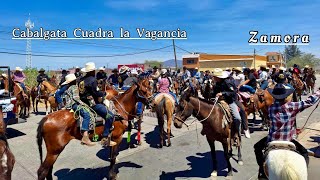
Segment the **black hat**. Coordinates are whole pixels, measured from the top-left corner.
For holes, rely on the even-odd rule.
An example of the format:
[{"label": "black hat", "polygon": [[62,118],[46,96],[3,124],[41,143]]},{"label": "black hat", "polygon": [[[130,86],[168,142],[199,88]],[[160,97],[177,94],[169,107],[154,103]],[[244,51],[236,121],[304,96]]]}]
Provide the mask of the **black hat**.
[{"label": "black hat", "polygon": [[63,69],[62,72],[62,74],[66,74],[67,72],[67,70]]},{"label": "black hat", "polygon": [[118,72],[118,70],[117,69],[113,69],[112,72]]},{"label": "black hat", "polygon": [[37,72],[44,72],[46,71],[42,68]]},{"label": "black hat", "polygon": [[286,98],[294,92],[294,89],[286,89],[286,88],[283,84],[279,83],[275,85],[274,89],[268,88],[268,91],[274,99],[284,99]]},{"label": "black hat", "polygon": [[153,69],[158,69],[158,67],[156,66],[154,66]]}]

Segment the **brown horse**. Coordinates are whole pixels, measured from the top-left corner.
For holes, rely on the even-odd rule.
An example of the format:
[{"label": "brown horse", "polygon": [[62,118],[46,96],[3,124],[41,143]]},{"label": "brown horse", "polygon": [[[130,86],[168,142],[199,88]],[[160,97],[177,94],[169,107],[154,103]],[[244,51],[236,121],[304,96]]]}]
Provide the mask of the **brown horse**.
[{"label": "brown horse", "polygon": [[299,102],[300,101],[302,100],[301,97],[302,94],[304,89],[304,84],[297,74],[293,73],[292,78],[292,84],[295,89],[295,92],[297,96]]},{"label": "brown horse", "polygon": [[[232,167],[230,161],[232,154],[231,140],[234,138],[230,135],[235,133],[232,132],[236,132],[238,140],[237,142],[238,152],[238,161],[239,165],[243,165],[240,147],[241,143],[241,137],[240,132],[232,131],[231,130],[233,126],[231,122],[226,125],[223,119],[224,115],[224,111],[218,104],[214,105],[208,103],[198,98],[187,95],[182,95],[185,96],[180,99],[179,105],[176,109],[176,115],[174,121],[174,126],[177,128],[181,128],[184,123],[185,125],[185,120],[192,115],[198,119],[202,123],[203,127],[201,134],[206,136],[208,142],[210,146],[213,165],[213,167],[217,167],[217,161],[215,151],[215,141],[218,141],[222,143],[224,151],[224,155],[227,162],[228,172],[228,176],[232,176]],[[217,172],[215,168],[211,175],[213,176],[217,176]]]},{"label": "brown horse", "polygon": [[[55,111],[58,106],[53,95],[57,89],[57,85],[47,81],[43,81],[41,85],[40,94],[40,99],[44,99],[44,103],[46,108],[46,114],[48,114],[48,107],[47,103],[49,100],[50,108],[50,112]],[[39,87],[33,87],[31,93],[32,100],[33,106],[33,110],[35,112],[33,113],[38,112],[38,92],[37,88]]]},{"label": "brown horse", "polygon": [[23,94],[23,90],[21,86],[19,84],[15,82],[14,85],[13,90],[14,88],[14,95],[17,99],[17,109],[16,113],[17,117],[18,115],[22,118],[27,119],[25,118],[29,117],[31,104],[30,99],[30,92],[28,87],[26,87],[27,91],[25,95]]},{"label": "brown horse", "polygon": [[306,81],[306,86],[307,86],[306,88],[308,93],[310,93],[314,94],[314,89],[315,83],[316,77],[315,79],[314,71],[310,70],[309,70],[307,75],[306,76],[305,83]]},{"label": "brown horse", "polygon": [[15,158],[9,147],[7,140],[6,133],[6,126],[3,120],[2,106],[0,104],[0,163],[0,179],[3,180],[11,180],[11,175],[15,162]]},{"label": "brown horse", "polygon": [[171,125],[174,111],[175,105],[175,103],[173,97],[169,97],[172,96],[166,93],[159,93],[155,98],[156,113],[158,121],[159,128],[160,130],[160,142],[159,147],[161,148],[163,147],[164,139],[164,115],[166,115],[167,119],[167,141],[168,139],[167,147],[171,146],[171,140],[170,142],[171,132]]},{"label": "brown horse", "polygon": [[[77,122],[74,118],[74,113],[72,113],[68,110],[60,110],[44,117],[40,122],[37,131],[37,141],[40,154],[41,164],[38,170],[38,179],[42,180],[46,178],[48,179],[52,179],[52,173],[53,165],[65,147],[72,139],[76,139],[80,140],[82,137],[79,127],[77,127]],[[110,158],[111,161],[109,171],[109,177],[112,179],[116,179],[117,175],[114,171],[116,160],[117,152],[121,142],[122,142],[122,137],[128,125],[128,120],[132,119],[132,116],[135,112],[135,104],[139,101],[147,104],[152,96],[150,90],[151,88],[148,80],[141,80],[124,93],[112,98],[114,104],[117,111],[123,120],[113,122],[114,128],[112,132],[112,140],[116,142],[116,146],[111,147]],[[45,141],[47,151],[45,161],[42,163],[42,140]],[[103,132],[104,126],[98,126],[95,130],[96,134],[101,135]],[[92,133],[89,137],[92,138]]]}]

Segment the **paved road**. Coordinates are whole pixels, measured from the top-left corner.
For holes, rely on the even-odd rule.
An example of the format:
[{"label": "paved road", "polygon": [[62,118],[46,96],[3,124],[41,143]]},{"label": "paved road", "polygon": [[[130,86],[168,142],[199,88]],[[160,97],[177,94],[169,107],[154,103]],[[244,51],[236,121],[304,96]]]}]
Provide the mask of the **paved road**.
[{"label": "paved road", "polygon": [[[149,113],[145,115],[143,125],[143,136],[144,142],[140,147],[133,149],[127,149],[123,148],[119,155],[119,162],[117,165],[120,179],[144,180],[159,179],[163,180],[180,179],[211,179],[210,174],[212,170],[211,162],[210,149],[204,137],[200,135],[201,125],[199,124],[192,126],[189,130],[185,127],[181,129],[172,128],[173,133],[172,146],[161,149],[154,148],[159,141],[158,134],[157,121],[153,114]],[[53,172],[55,179],[106,179],[109,163],[107,159],[108,149],[102,149],[100,145],[93,147],[82,146],[79,141],[73,140],[65,149],[55,164]],[[43,115],[33,115],[24,123],[9,126],[8,131],[10,148],[11,148],[16,158],[16,162],[13,173],[13,180],[33,180],[37,177],[36,173],[40,163],[36,140],[36,128]],[[233,179],[256,179],[257,167],[253,150],[253,144],[266,135],[266,131],[259,131],[256,124],[251,126],[254,131],[250,139],[243,138],[243,143],[242,147],[244,166],[239,166],[235,160],[231,160],[234,170],[234,174]],[[216,143],[216,148],[218,156],[218,179],[225,179],[226,171],[226,164],[223,158],[222,148],[220,143]],[[310,163],[309,172],[309,179],[317,179],[319,164],[320,160],[312,158]],[[298,116],[298,127],[302,126],[313,108],[309,108]],[[320,122],[320,111],[316,110],[308,122],[306,127],[313,123]],[[317,84],[320,84],[319,77]]]}]

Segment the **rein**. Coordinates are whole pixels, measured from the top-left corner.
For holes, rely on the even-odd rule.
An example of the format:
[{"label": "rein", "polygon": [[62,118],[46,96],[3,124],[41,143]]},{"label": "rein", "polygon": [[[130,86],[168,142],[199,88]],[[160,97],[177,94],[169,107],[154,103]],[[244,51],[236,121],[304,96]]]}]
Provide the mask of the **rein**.
[{"label": "rein", "polygon": [[131,114],[125,110],[125,109],[119,101],[114,97],[111,98],[114,99],[119,105],[122,111],[126,113],[124,114],[130,115],[128,116],[133,116],[135,118],[139,117],[136,115]]},{"label": "rein", "polygon": [[302,127],[301,129],[302,131],[305,127],[310,118],[313,113],[318,107],[320,103],[320,101],[319,101],[316,106],[310,114],[307,119],[305,123]]}]

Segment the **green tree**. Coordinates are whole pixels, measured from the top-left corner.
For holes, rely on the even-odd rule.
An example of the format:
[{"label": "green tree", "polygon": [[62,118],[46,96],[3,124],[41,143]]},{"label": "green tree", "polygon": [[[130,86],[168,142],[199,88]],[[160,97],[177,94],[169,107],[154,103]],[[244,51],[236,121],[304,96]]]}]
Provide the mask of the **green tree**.
[{"label": "green tree", "polygon": [[30,88],[35,86],[37,85],[37,81],[36,81],[38,73],[38,70],[35,68],[27,68],[23,70],[23,71],[26,76],[25,84],[29,87],[30,87]]},{"label": "green tree", "polygon": [[299,67],[305,67],[303,66],[308,65],[312,67],[316,67],[316,66],[320,65],[320,59],[315,57],[316,56],[310,53],[306,53],[308,54],[303,54],[303,55],[292,58],[287,64],[287,67],[291,67],[295,64],[299,65]]},{"label": "green tree", "polygon": [[144,65],[145,63],[145,68],[148,69],[149,68],[153,68],[155,66],[159,67],[158,68],[162,66],[162,62],[161,61],[151,60],[145,60]]},{"label": "green tree", "polygon": [[284,53],[288,63],[290,61],[294,58],[298,56],[302,55],[302,53],[298,47],[296,46],[298,45],[287,45],[289,46],[285,46],[285,50]]}]

